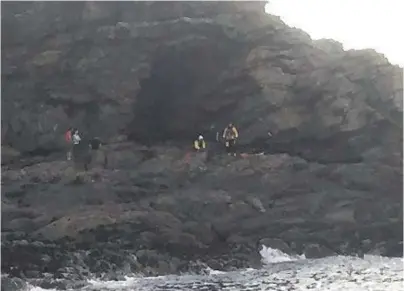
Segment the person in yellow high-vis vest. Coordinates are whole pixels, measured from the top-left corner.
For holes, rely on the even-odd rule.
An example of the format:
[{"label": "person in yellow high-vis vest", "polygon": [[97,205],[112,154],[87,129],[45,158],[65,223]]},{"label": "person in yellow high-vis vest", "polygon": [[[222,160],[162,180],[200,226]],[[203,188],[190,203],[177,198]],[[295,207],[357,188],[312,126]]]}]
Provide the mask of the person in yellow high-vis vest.
[{"label": "person in yellow high-vis vest", "polygon": [[206,148],[206,143],[202,135],[200,135],[197,137],[199,138],[194,141],[194,148],[197,152],[198,151],[202,150]]}]

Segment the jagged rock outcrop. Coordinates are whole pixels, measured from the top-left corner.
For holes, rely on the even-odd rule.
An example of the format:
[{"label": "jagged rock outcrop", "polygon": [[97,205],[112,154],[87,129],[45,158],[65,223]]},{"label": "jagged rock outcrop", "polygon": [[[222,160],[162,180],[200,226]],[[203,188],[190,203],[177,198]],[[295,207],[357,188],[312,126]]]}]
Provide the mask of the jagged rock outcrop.
[{"label": "jagged rock outcrop", "polygon": [[[121,270],[156,274],[175,272],[190,268],[187,262],[199,259],[215,268],[257,266],[257,244],[262,238],[283,240],[295,252],[316,256],[332,253],[342,254],[378,250],[385,255],[402,254],[402,112],[403,70],[372,50],[344,51],[340,44],[329,40],[313,41],[304,32],[287,26],[277,17],[265,14],[263,2],[85,2],[2,2],[2,165],[2,229],[4,236],[2,270],[15,276],[39,276],[41,272],[52,272],[56,277]],[[100,163],[87,173],[79,177],[70,163],[64,161],[64,131],[70,126],[78,127],[86,137],[98,136],[107,143],[103,149],[108,157],[106,165]],[[264,154],[235,159],[222,155],[220,145],[214,144],[214,135],[231,120],[240,130],[239,152]],[[210,149],[207,158],[185,154],[197,133],[205,134]]]},{"label": "jagged rock outcrop", "polygon": [[[380,55],[372,51],[341,51],[337,44],[332,44],[333,50],[328,49],[299,30],[288,27],[277,18],[264,13],[264,2],[222,3],[102,3],[94,2],[72,3],[46,3],[37,2],[29,4],[3,3],[2,75],[3,79],[2,121],[3,143],[22,153],[44,153],[60,150],[63,145],[62,134],[71,123],[91,135],[98,135],[107,140],[119,134],[125,134],[138,141],[153,142],[193,137],[198,131],[206,134],[219,129],[231,119],[244,131],[240,141],[248,147],[260,147],[279,151],[278,144],[287,152],[295,150],[305,157],[319,156],[323,159],[342,159],[348,155],[352,159],[359,159],[370,153],[375,144],[365,139],[369,130],[381,143],[387,140],[391,143],[401,135],[402,97],[402,69],[391,65]],[[267,136],[268,130],[275,134],[269,143]],[[309,140],[310,146],[305,145],[304,140]]]}]

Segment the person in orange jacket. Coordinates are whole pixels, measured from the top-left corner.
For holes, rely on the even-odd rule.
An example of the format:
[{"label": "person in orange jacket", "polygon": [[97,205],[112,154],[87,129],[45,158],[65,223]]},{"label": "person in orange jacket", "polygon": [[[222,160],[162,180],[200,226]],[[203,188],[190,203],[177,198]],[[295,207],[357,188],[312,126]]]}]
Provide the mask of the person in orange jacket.
[{"label": "person in orange jacket", "polygon": [[238,130],[236,128],[233,124],[234,123],[229,123],[229,125],[225,128],[223,133],[223,137],[225,141],[226,150],[229,155],[236,155],[234,149],[234,145],[235,147],[236,140],[239,136]]}]

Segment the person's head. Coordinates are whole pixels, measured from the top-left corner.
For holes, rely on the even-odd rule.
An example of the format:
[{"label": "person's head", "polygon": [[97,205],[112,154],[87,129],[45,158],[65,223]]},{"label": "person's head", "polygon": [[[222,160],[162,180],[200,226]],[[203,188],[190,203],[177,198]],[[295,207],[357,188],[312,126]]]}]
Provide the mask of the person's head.
[{"label": "person's head", "polygon": [[79,134],[78,129],[74,129],[73,132],[74,134],[78,134],[78,132]]},{"label": "person's head", "polygon": [[230,128],[234,127],[233,126],[233,123],[229,123],[228,126]]},{"label": "person's head", "polygon": [[199,139],[200,141],[204,139],[202,135],[199,135],[198,137],[198,141]]}]

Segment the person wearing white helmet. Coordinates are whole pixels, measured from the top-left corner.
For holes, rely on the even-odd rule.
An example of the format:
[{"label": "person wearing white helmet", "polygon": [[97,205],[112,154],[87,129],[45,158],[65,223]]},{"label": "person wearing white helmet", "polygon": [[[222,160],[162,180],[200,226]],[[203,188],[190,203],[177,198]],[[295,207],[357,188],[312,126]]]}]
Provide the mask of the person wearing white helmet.
[{"label": "person wearing white helmet", "polygon": [[194,142],[194,149],[198,151],[206,148],[206,143],[203,136],[199,134],[198,139],[197,138]]}]

